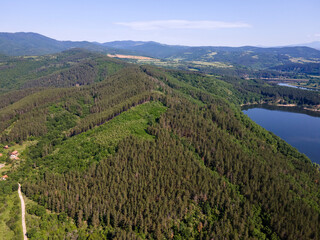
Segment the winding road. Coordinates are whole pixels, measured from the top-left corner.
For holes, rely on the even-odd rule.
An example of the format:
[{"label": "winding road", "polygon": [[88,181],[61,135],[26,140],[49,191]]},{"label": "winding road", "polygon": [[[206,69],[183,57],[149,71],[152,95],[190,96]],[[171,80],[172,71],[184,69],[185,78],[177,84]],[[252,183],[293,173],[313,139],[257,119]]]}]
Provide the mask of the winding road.
[{"label": "winding road", "polygon": [[21,191],[21,186],[22,185],[18,184],[19,186],[18,191],[21,202],[22,218],[22,226],[23,230],[24,240],[27,240],[27,236],[26,233],[27,233],[26,229],[25,214],[25,204]]}]

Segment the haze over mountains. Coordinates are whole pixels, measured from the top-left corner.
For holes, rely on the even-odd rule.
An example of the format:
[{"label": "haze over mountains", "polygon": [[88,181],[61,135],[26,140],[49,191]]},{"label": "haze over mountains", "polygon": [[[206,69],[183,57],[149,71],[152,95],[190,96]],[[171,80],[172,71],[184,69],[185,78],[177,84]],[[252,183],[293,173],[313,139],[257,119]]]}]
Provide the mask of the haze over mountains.
[{"label": "haze over mountains", "polygon": [[41,55],[55,53],[70,49],[71,48],[82,48],[99,52],[107,52],[138,53],[152,57],[161,58],[178,57],[184,54],[196,53],[201,54],[208,51],[215,52],[242,52],[249,51],[262,54],[289,54],[293,57],[297,57],[316,58],[320,57],[320,51],[311,48],[309,47],[320,48],[320,42],[314,42],[306,45],[300,44],[298,46],[282,47],[266,48],[250,46],[238,47],[229,47],[207,46],[191,47],[187,46],[169,45],[150,41],[146,42],[142,41],[117,41],[102,43],[83,41],[59,41],[36,33],[28,32],[29,33],[19,32],[17,33],[0,33],[0,53],[11,56],[28,55]]},{"label": "haze over mountains", "polygon": [[292,46],[305,46],[310,47],[316,49],[318,49],[319,51],[320,47],[320,41],[314,41],[312,42],[299,44],[291,45]]}]

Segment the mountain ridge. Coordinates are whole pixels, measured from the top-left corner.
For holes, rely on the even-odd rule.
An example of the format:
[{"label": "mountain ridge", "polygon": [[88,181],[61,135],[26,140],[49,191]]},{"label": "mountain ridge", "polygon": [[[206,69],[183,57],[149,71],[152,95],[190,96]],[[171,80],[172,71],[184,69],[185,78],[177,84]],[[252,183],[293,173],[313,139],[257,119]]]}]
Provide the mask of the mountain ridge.
[{"label": "mountain ridge", "polygon": [[293,44],[288,46],[305,46],[310,47],[315,49],[320,50],[320,41],[314,41],[312,42],[305,43],[299,44]]},{"label": "mountain ridge", "polygon": [[[303,47],[311,51],[312,48],[301,44],[277,47],[272,47],[242,46],[238,47],[222,46],[196,46],[174,45],[165,44],[152,41],[137,41],[129,40],[104,42],[104,43],[84,41],[62,41],[42,35],[38,33],[30,32],[15,32],[17,33],[0,32],[0,53],[7,55],[26,55],[36,49],[39,49],[35,53],[39,55],[54,53],[73,48],[83,48],[95,51],[103,51],[114,49],[130,50],[134,51],[147,52],[147,50],[142,51],[141,47],[145,49],[152,47],[157,47],[163,50],[177,52],[188,49],[203,49],[229,51],[246,51],[259,50],[260,52],[271,51],[278,52],[282,49],[291,49]],[[320,42],[313,42],[314,44],[318,44]],[[13,48],[11,53],[9,48]]]},{"label": "mountain ridge", "polygon": [[57,53],[73,48],[82,48],[93,51],[100,52],[104,52],[107,50],[111,52],[113,50],[102,46],[99,44],[87,41],[60,41],[37,33],[29,32],[5,33],[1,32],[0,35],[0,53],[6,55],[16,56],[27,55],[41,55]]}]

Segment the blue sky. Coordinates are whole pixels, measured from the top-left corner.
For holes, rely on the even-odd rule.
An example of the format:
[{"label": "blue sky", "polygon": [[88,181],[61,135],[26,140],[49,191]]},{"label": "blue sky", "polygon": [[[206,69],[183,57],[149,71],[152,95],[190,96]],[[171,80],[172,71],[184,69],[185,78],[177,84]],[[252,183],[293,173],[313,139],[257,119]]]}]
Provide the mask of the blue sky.
[{"label": "blue sky", "polygon": [[0,0],[0,32],[36,32],[60,40],[84,40],[102,42],[118,40],[133,40],[154,41],[171,44],[198,46],[202,45],[221,46],[241,46],[245,45],[266,46],[277,46],[320,41],[320,0],[222,0],[216,1],[198,0],[194,1],[166,0],[104,0],[92,0],[88,1],[80,0],[57,0],[53,1],[39,0]]}]

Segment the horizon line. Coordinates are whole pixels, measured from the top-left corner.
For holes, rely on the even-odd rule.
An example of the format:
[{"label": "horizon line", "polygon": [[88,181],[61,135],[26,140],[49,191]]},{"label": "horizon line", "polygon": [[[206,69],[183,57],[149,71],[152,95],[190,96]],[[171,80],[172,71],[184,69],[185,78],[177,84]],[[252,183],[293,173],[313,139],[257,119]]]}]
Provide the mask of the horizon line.
[{"label": "horizon line", "polygon": [[163,45],[173,46],[190,47],[225,47],[236,48],[247,47],[268,48],[273,48],[292,47],[310,47],[305,45],[306,44],[320,43],[320,41],[315,41],[303,43],[290,44],[286,45],[259,45],[261,44],[256,45],[252,45],[248,44],[242,45],[233,46],[227,45],[193,45],[173,44],[166,43],[155,41],[157,40],[141,40],[123,39],[121,40],[119,39],[103,42],[84,40],[73,40],[67,39],[69,40],[63,40],[52,37],[41,33],[29,31],[18,31],[14,32],[0,32],[0,34],[6,33],[13,34],[23,33],[28,34],[36,34],[41,36],[44,37],[52,39],[56,41],[65,42],[71,41],[72,42],[85,42],[97,44],[102,44],[114,42],[123,42],[127,41],[138,42],[145,42],[143,43],[152,42],[157,43]]}]

